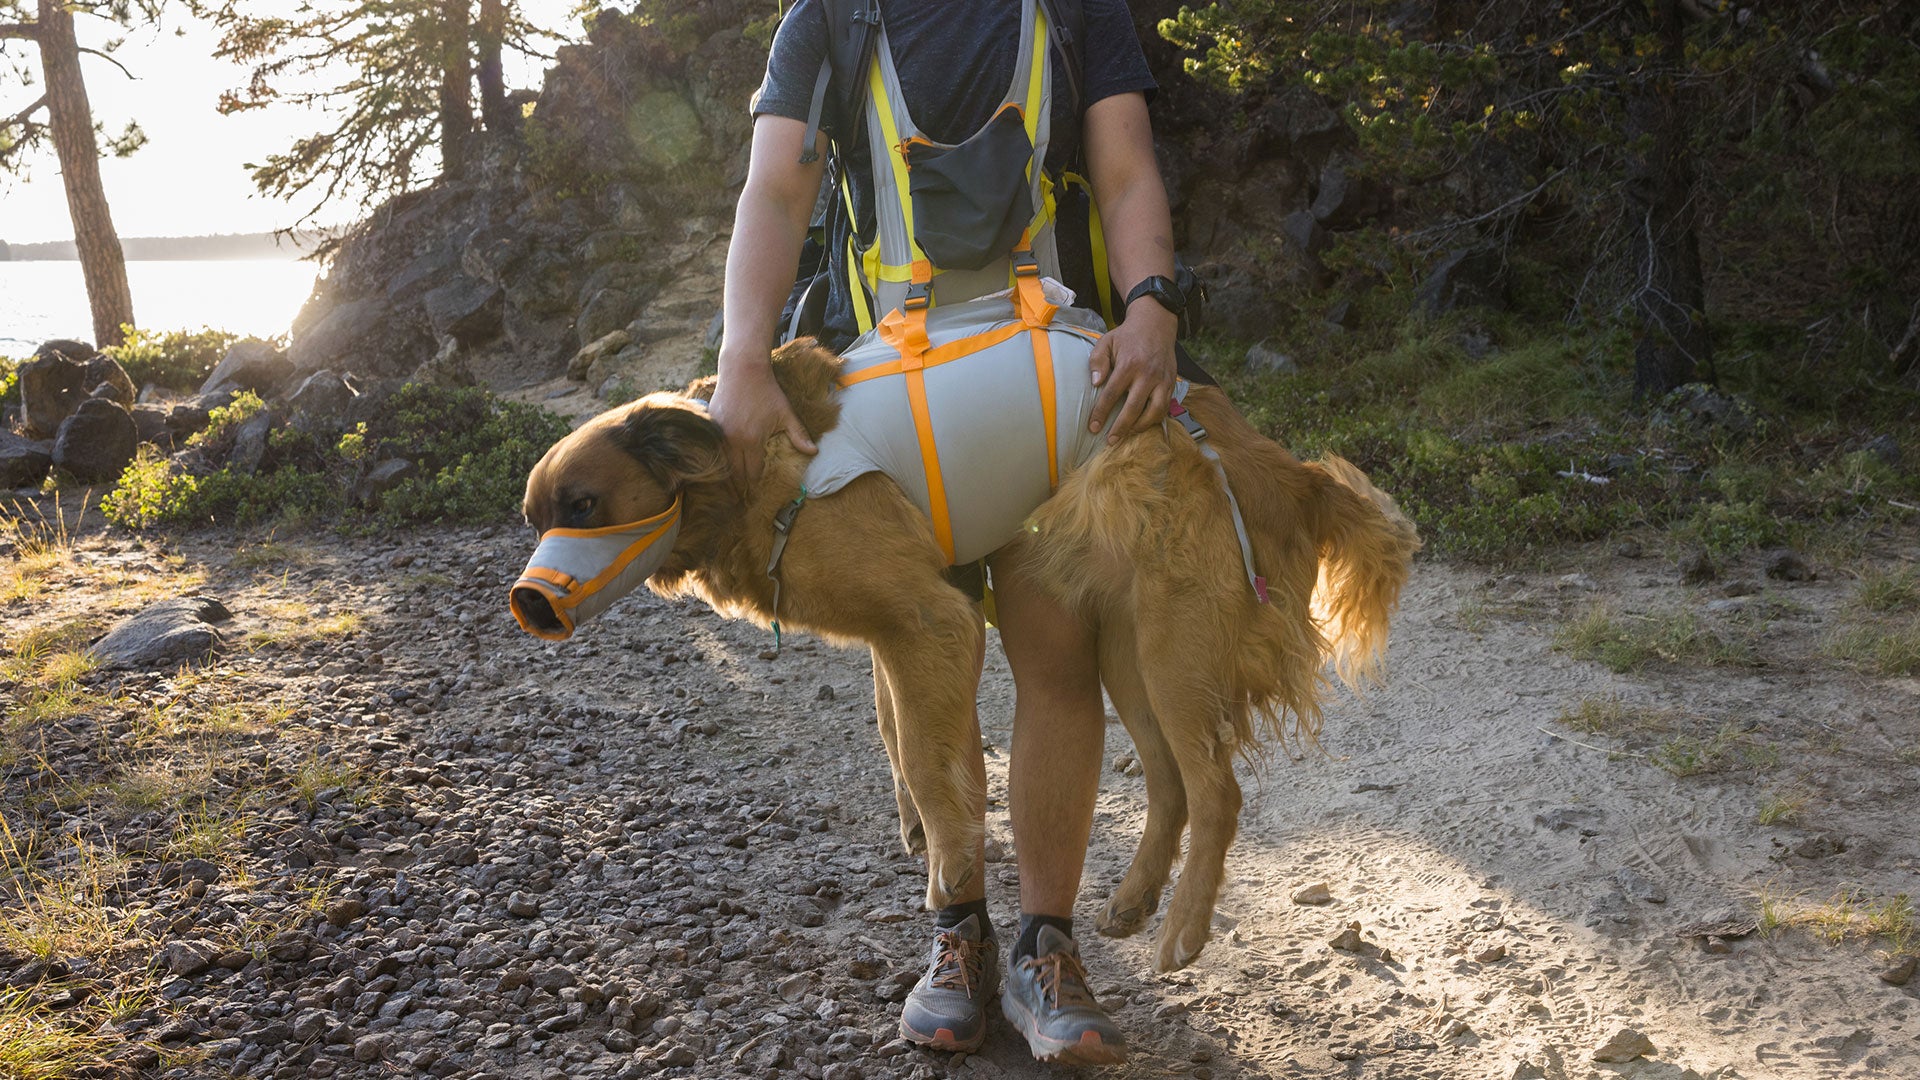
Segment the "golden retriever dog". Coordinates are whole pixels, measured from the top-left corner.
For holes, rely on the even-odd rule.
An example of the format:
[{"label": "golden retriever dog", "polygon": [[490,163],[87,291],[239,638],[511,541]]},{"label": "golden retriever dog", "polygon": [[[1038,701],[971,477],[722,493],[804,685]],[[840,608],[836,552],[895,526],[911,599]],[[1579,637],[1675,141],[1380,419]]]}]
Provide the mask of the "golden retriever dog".
[{"label": "golden retriever dog", "polygon": [[[1097,919],[1101,932],[1120,937],[1142,929],[1156,910],[1185,831],[1190,834],[1186,859],[1158,939],[1157,967],[1171,971],[1192,962],[1205,944],[1242,803],[1234,757],[1257,753],[1261,740],[1315,739],[1328,667],[1350,685],[1374,675],[1386,643],[1389,619],[1419,543],[1414,528],[1358,470],[1338,458],[1304,464],[1250,427],[1218,388],[1195,386],[1185,400],[1223,462],[1271,600],[1261,605],[1249,585],[1227,499],[1214,464],[1176,423],[1121,440],[1063,479],[1056,494],[1033,512],[1015,546],[1044,588],[1098,626],[1102,683],[1139,752],[1148,791],[1148,822],[1129,870]],[[781,566],[777,619],[837,643],[864,643],[872,650],[879,726],[896,778],[903,836],[912,847],[923,829],[930,907],[940,907],[974,878],[982,823],[971,813],[977,654],[985,630],[974,600],[951,585],[930,521],[890,479],[869,473],[831,496],[810,500],[793,520]],[[722,434],[701,404],[712,384],[703,380],[684,393],[656,393],[596,417],[555,445],[530,474],[523,510],[535,529],[590,530],[653,518],[681,500],[677,538],[647,584],[662,596],[697,594],[722,614],[766,623],[775,617],[775,585],[767,573],[777,513],[795,497],[809,459],[779,434],[769,437],[764,475],[752,485],[731,474]],[[774,372],[801,421],[816,437],[835,426],[837,358],[803,339],[774,354]]]}]

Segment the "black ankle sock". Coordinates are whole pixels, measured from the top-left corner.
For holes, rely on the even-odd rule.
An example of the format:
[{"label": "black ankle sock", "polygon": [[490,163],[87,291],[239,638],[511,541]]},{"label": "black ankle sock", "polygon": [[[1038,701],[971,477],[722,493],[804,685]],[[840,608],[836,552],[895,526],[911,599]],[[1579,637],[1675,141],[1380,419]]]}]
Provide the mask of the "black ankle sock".
[{"label": "black ankle sock", "polygon": [[1073,920],[1069,917],[1065,918],[1043,915],[1031,915],[1023,912],[1020,917],[1020,933],[1011,958],[1014,962],[1034,956],[1037,951],[1037,938],[1042,926],[1051,926],[1070,938],[1072,937]]},{"label": "black ankle sock", "polygon": [[978,916],[978,925],[984,938],[993,934],[986,901],[982,898],[974,901],[949,905],[936,911],[936,924],[941,929],[950,929],[965,921],[970,916]]}]

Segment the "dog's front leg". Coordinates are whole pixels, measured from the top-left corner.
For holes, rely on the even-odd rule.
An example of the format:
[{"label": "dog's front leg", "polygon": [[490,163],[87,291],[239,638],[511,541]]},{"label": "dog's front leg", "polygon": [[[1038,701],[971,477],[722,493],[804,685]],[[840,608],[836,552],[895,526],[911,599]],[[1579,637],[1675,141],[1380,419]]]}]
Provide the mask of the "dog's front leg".
[{"label": "dog's front leg", "polygon": [[927,850],[926,834],[919,813],[905,780],[898,744],[898,723],[891,690],[878,651],[873,649],[872,662],[876,717],[881,736],[888,755],[899,818],[899,827],[903,845],[909,854],[924,854]]},{"label": "dog's front leg", "polygon": [[884,671],[884,686],[891,698],[895,728],[892,754],[924,829],[929,872],[928,907],[938,909],[963,897],[980,882],[985,804],[984,764],[974,705],[977,676],[976,658],[982,647],[983,627],[961,593],[941,585],[947,596],[920,607],[920,624],[915,633],[895,635],[873,645],[877,671]]}]

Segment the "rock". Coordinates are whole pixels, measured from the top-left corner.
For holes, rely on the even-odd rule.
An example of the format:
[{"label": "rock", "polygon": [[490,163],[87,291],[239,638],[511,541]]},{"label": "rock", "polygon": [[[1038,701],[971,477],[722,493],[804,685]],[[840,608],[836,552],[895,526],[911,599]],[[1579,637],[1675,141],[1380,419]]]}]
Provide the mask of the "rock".
[{"label": "rock", "polygon": [[220,633],[213,625],[231,618],[230,612],[215,598],[201,596],[160,601],[123,621],[91,647],[91,652],[107,667],[152,671],[167,670],[182,663],[204,660],[224,643]]},{"label": "rock", "polygon": [[1716,577],[1717,571],[1712,561],[1703,549],[1695,549],[1684,556],[1678,566],[1678,572],[1680,583],[1688,585],[1698,585],[1710,582]]},{"label": "rock", "polygon": [[135,455],[139,442],[139,430],[125,407],[103,398],[89,398],[82,402],[77,410],[59,425],[52,452],[52,463],[83,482],[102,483],[116,480]]},{"label": "rock", "polygon": [[444,338],[433,357],[422,363],[414,372],[409,381],[423,385],[450,389],[476,386],[478,382],[468,362],[467,346],[455,338]]},{"label": "rock", "polygon": [[1665,904],[1668,895],[1659,885],[1649,880],[1630,868],[1622,867],[1616,871],[1615,878],[1623,892],[1628,896],[1639,901],[1652,904]]},{"label": "rock", "polygon": [[1632,1061],[1655,1052],[1655,1047],[1643,1033],[1631,1028],[1622,1028],[1605,1043],[1593,1051],[1590,1060],[1600,1063],[1623,1063]]},{"label": "rock", "polygon": [[193,940],[173,941],[162,950],[159,960],[169,973],[186,979],[202,973],[212,967],[221,950],[209,942]]},{"label": "rock", "polygon": [[354,391],[341,376],[329,369],[322,369],[303,379],[289,396],[287,406],[297,418],[303,418],[309,422],[332,422],[344,416],[356,395]]},{"label": "rock", "polygon": [[378,300],[362,299],[339,304],[329,310],[314,323],[296,334],[288,353],[288,358],[296,373],[319,371],[347,358],[362,325],[381,316],[383,306]]},{"label": "rock", "polygon": [[1636,560],[1642,558],[1644,554],[1643,546],[1636,540],[1629,539],[1621,542],[1613,548],[1613,554],[1617,557],[1632,560]]},{"label": "rock", "polygon": [[437,336],[454,339],[464,345],[484,344],[498,337],[503,329],[504,292],[499,285],[460,275],[426,293],[423,301],[430,325]]},{"label": "rock", "polygon": [[75,362],[83,362],[99,353],[93,344],[73,339],[53,339],[44,342],[37,347],[33,355],[35,359],[58,355]]},{"label": "rock", "polygon": [[1587,592],[1592,592],[1598,590],[1598,584],[1589,574],[1575,572],[1561,576],[1556,583],[1557,589]]},{"label": "rock", "polygon": [[137,399],[138,391],[125,371],[118,362],[105,355],[96,355],[84,363],[82,389],[91,396],[102,397],[126,407],[132,406]]},{"label": "rock", "polygon": [[1765,572],[1767,577],[1778,580],[1801,582],[1815,580],[1816,574],[1804,556],[1792,549],[1780,548],[1768,552],[1765,556]]},{"label": "rock", "polygon": [[717,350],[723,341],[724,333],[724,311],[716,311],[709,322],[703,337],[703,348]]},{"label": "rock", "polygon": [[1508,951],[1506,945],[1499,943],[1485,947],[1473,954],[1473,959],[1476,963],[1485,964],[1495,963],[1505,959]]},{"label": "rock", "polygon": [[1920,956],[1910,954],[1898,960],[1891,966],[1879,974],[1880,980],[1892,986],[1903,987],[1911,982],[1920,966]]},{"label": "rock", "polygon": [[782,999],[790,1004],[796,1003],[803,999],[806,993],[809,983],[808,977],[803,973],[797,973],[781,981],[776,988],[779,995]]},{"label": "rock", "polygon": [[413,461],[396,458],[383,460],[375,464],[351,486],[349,495],[352,500],[362,505],[370,505],[405,482],[419,475],[420,469]]},{"label": "rock", "polygon": [[1323,225],[1311,212],[1302,210],[1290,214],[1282,221],[1282,232],[1296,253],[1309,259],[1317,267],[1319,258],[1332,246],[1332,239]]},{"label": "rock", "polygon": [[1758,412],[1749,402],[1705,383],[1691,383],[1672,390],[1661,402],[1660,411],[1671,418],[1683,420],[1698,428],[1723,430],[1733,434],[1749,434],[1758,427],[1760,419]]},{"label": "rock", "polygon": [[29,438],[50,439],[54,437],[62,422],[74,413],[86,396],[84,388],[85,366],[56,351],[19,364],[17,373],[22,405],[22,421],[24,432]]},{"label": "rock", "polygon": [[236,388],[254,391],[264,398],[277,394],[290,382],[295,373],[293,365],[286,354],[269,342],[252,338],[234,343],[201,385],[202,394],[222,388]]},{"label": "rock", "polygon": [[1361,923],[1351,922],[1341,933],[1328,942],[1329,946],[1337,950],[1353,953],[1368,958],[1375,958],[1388,963],[1392,963],[1392,955],[1390,951],[1372,942],[1367,941],[1362,937]]},{"label": "rock", "polygon": [[250,475],[258,472],[266,460],[271,432],[280,424],[281,419],[273,409],[263,409],[241,422],[236,430],[227,463],[234,471]]},{"label": "rock", "polygon": [[362,900],[352,897],[340,897],[327,904],[324,914],[328,923],[336,927],[344,927],[365,914],[366,906]]},{"label": "rock", "polygon": [[508,914],[521,918],[531,918],[539,914],[540,908],[538,903],[531,895],[524,892],[516,892],[510,895],[507,905]]},{"label": "rock", "polygon": [[1352,301],[1343,299],[1332,305],[1326,312],[1325,320],[1328,325],[1346,330],[1353,330],[1358,328],[1360,321],[1358,308]]},{"label": "rock", "polygon": [[1437,316],[1459,308],[1475,306],[1503,309],[1507,306],[1505,265],[1499,254],[1490,250],[1469,248],[1453,251],[1434,266],[1416,292],[1415,306],[1430,315]]},{"label": "rock", "polygon": [[568,365],[568,378],[578,380],[585,379],[594,364],[617,353],[632,343],[632,335],[624,329],[615,329],[592,341],[578,351]]},{"label": "rock", "polygon": [[1251,374],[1288,375],[1298,374],[1299,368],[1293,358],[1269,346],[1266,341],[1261,341],[1250,347],[1246,353],[1243,370]]},{"label": "rock", "polygon": [[29,439],[0,428],[0,489],[25,488],[39,485],[51,468],[53,447],[50,441]]},{"label": "rock", "polygon": [[1314,906],[1329,904],[1333,898],[1328,884],[1324,882],[1316,882],[1300,889],[1293,893],[1292,900],[1295,904]]},{"label": "rock", "polygon": [[1883,464],[1892,468],[1898,468],[1902,462],[1902,449],[1898,439],[1890,434],[1880,434],[1869,441],[1864,448]]},{"label": "rock", "polygon": [[624,327],[635,317],[639,306],[633,294],[621,288],[602,288],[589,296],[576,318],[576,335],[582,345],[598,340],[614,330]]},{"label": "rock", "polygon": [[1312,216],[1329,229],[1348,229],[1356,227],[1384,212],[1388,201],[1386,189],[1375,180],[1354,175],[1349,169],[1340,165],[1330,165],[1320,172],[1318,193],[1311,206]]},{"label": "rock", "polygon": [[355,1062],[370,1063],[381,1061],[390,1053],[394,1041],[393,1036],[385,1033],[363,1035],[354,1042],[353,1055]]},{"label": "rock", "polygon": [[134,421],[139,442],[145,444],[153,444],[165,449],[171,449],[173,444],[173,433],[168,422],[171,409],[160,405],[143,404],[134,406],[129,412]]},{"label": "rock", "polygon": [[1583,836],[1598,836],[1601,831],[1595,823],[1604,813],[1596,808],[1571,807],[1562,807],[1536,814],[1534,820],[1536,824],[1554,832],[1574,830]]}]

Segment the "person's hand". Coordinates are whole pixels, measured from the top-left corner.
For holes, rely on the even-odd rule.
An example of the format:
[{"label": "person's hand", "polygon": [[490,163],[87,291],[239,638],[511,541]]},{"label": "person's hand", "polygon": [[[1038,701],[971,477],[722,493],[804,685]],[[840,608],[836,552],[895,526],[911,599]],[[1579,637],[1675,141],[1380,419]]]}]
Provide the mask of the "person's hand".
[{"label": "person's hand", "polygon": [[774,376],[771,365],[749,363],[730,367],[718,380],[708,407],[709,415],[726,437],[728,453],[734,475],[746,483],[757,482],[763,469],[766,439],[773,433],[784,430],[795,447],[808,455],[817,453],[817,447],[796,415]]},{"label": "person's hand", "polygon": [[1179,318],[1150,298],[1143,298],[1128,309],[1124,322],[1100,338],[1090,359],[1093,385],[1101,389],[1091,414],[1090,430],[1097,432],[1105,427],[1109,414],[1118,409],[1109,443],[1159,424],[1166,416],[1177,373],[1174,345]]}]

